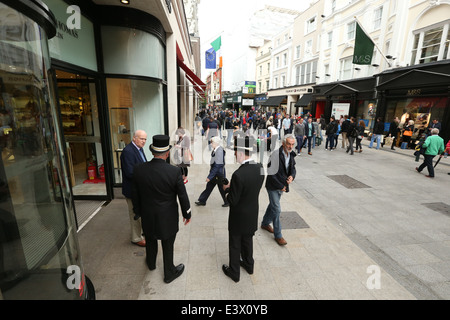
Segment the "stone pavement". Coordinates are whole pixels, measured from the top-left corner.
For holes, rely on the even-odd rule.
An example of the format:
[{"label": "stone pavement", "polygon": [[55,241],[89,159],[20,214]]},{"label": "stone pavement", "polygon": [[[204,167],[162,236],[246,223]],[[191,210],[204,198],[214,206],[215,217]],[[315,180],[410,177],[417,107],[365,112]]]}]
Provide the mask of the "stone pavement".
[{"label": "stone pavement", "polygon": [[[430,179],[415,171],[416,164],[411,150],[368,149],[366,140],[362,152],[351,156],[339,147],[333,151],[326,151],[323,144],[313,150],[312,157],[304,153],[297,157],[297,175],[290,192],[282,196],[283,235],[289,244],[281,248],[267,231],[259,229],[254,236],[255,272],[250,276],[242,268],[240,282],[235,283],[223,274],[221,266],[228,263],[228,235],[227,230],[228,208],[221,208],[222,201],[218,191],[214,190],[205,207],[197,207],[194,203],[204,188],[209,165],[195,163],[189,170],[189,181],[187,187],[193,211],[192,222],[185,227],[180,218],[180,229],[175,244],[175,264],[184,263],[186,268],[183,274],[170,284],[163,283],[162,252],[160,247],[156,270],[150,272],[145,265],[145,250],[130,243],[126,202],[120,194],[120,189],[116,190],[117,197],[99,211],[79,233],[80,248],[86,273],[94,283],[98,300],[327,300],[379,300],[450,299],[450,214],[449,210],[450,158],[442,160],[436,169],[436,178]],[[260,194],[260,221],[269,203],[264,186]],[[233,162],[233,151],[227,153],[227,177],[239,166]],[[209,161],[209,152],[205,152],[204,160]]]}]

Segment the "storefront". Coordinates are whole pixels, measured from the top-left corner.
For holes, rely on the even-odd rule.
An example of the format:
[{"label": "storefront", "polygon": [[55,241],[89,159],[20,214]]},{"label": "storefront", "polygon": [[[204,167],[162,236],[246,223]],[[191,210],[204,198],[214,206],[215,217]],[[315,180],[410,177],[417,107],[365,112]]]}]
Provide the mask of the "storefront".
[{"label": "storefront", "polygon": [[[106,5],[99,6],[89,2],[77,1],[71,3],[79,3],[79,27],[69,26],[77,16],[72,17],[68,2],[61,0],[43,0],[55,14],[58,28],[56,37],[50,41],[50,49],[53,67],[56,75],[57,95],[64,134],[68,165],[70,170],[69,179],[75,199],[97,199],[109,200],[113,198],[113,187],[122,185],[120,157],[123,148],[132,141],[133,132],[139,129],[146,131],[150,138],[154,135],[163,133],[168,134],[166,72],[166,34],[160,21],[150,14],[132,8]],[[145,147],[146,158],[151,159],[150,151]]]},{"label": "storefront", "polygon": [[314,92],[312,96],[312,102],[313,114],[317,117],[323,116],[328,121],[333,114],[337,120],[346,115],[355,117],[358,120],[365,120],[367,129],[373,127],[376,112],[376,79],[372,77],[348,81],[323,84],[314,86]]},{"label": "storefront", "polygon": [[425,132],[431,121],[435,119],[442,124],[442,129],[440,135],[447,142],[450,137],[450,91],[450,64],[448,60],[428,64],[424,66],[418,66],[387,71],[378,75],[379,79],[379,84],[377,87],[379,102],[379,109],[376,115],[383,118],[386,124],[390,123],[397,116],[400,120],[400,128],[410,120],[413,120],[415,128],[412,138],[413,141],[419,138],[422,133]]},{"label": "storefront", "polygon": [[0,139],[1,158],[0,163],[0,205],[0,300],[43,299],[63,300],[68,299],[92,299],[95,295],[92,284],[84,274],[77,238],[75,217],[62,129],[56,98],[54,81],[55,77],[51,65],[48,40],[56,35],[56,20],[48,8],[39,0],[20,1],[16,0],[0,0],[0,118],[1,122]]}]

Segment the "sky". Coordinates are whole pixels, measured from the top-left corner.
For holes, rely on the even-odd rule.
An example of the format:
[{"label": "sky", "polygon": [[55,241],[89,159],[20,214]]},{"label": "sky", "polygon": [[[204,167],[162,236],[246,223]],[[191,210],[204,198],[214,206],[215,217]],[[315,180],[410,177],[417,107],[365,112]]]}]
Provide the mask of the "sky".
[{"label": "sky", "polygon": [[[296,10],[301,12],[308,8],[311,1],[301,0],[201,0],[198,6],[198,21],[199,33],[201,41],[201,56],[207,50],[211,48],[210,43],[225,31],[233,37],[236,41],[236,45],[242,45],[242,34],[247,27],[245,25],[249,20],[255,11],[263,9],[267,5]],[[204,77],[206,73],[202,69],[202,76]],[[228,48],[234,45],[227,43]]]}]

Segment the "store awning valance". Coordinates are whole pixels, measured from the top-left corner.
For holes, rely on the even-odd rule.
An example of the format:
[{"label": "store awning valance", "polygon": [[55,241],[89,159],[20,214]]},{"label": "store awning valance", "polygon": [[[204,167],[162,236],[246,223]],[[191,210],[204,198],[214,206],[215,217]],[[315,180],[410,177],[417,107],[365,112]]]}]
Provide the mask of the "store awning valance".
[{"label": "store awning valance", "polygon": [[273,97],[269,97],[265,102],[260,105],[262,106],[279,106],[283,101],[287,99],[287,96],[275,96]]},{"label": "store awning valance", "polygon": [[297,107],[305,107],[309,105],[312,99],[312,94],[304,94],[297,102],[295,105]]},{"label": "store awning valance", "polygon": [[177,63],[179,67],[183,69],[186,73],[186,78],[192,83],[193,87],[198,93],[203,99],[205,96],[206,85],[201,80],[189,67],[185,65],[183,55],[182,57],[181,51],[177,43]]}]

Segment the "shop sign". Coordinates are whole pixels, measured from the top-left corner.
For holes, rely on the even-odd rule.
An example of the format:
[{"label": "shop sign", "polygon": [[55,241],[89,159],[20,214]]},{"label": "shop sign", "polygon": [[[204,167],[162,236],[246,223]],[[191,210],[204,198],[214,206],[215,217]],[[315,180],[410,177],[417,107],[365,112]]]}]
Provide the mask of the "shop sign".
[{"label": "shop sign", "polygon": [[57,21],[57,35],[53,38],[49,40],[49,48],[51,57],[53,58],[92,70],[97,71],[97,66],[95,42],[93,22],[81,15],[80,7],[68,4],[61,0],[44,0],[44,2],[50,9],[54,15]]}]

